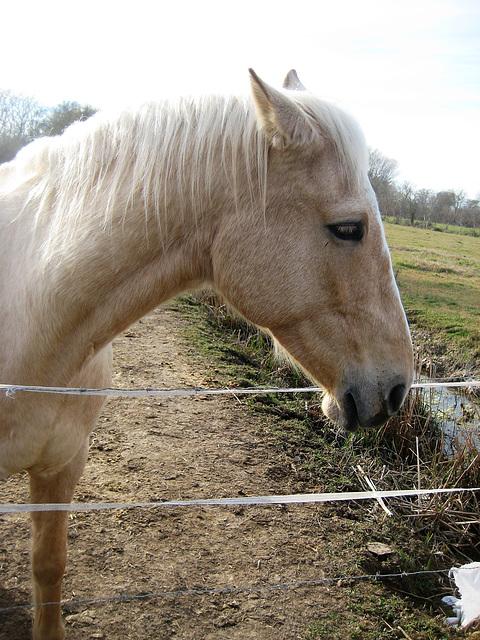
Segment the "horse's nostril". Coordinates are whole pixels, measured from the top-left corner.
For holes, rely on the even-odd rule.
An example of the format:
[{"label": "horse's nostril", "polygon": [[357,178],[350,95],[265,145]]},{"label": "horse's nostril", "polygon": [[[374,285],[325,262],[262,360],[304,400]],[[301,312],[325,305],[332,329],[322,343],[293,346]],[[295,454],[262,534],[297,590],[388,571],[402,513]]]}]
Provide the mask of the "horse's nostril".
[{"label": "horse's nostril", "polygon": [[406,387],[402,384],[398,384],[391,390],[387,400],[388,408],[389,415],[392,415],[398,411],[402,404],[406,394]]},{"label": "horse's nostril", "polygon": [[357,406],[353,392],[347,392],[344,397],[343,406],[345,425],[346,430],[350,432],[355,432],[359,427],[359,418],[358,413]]}]

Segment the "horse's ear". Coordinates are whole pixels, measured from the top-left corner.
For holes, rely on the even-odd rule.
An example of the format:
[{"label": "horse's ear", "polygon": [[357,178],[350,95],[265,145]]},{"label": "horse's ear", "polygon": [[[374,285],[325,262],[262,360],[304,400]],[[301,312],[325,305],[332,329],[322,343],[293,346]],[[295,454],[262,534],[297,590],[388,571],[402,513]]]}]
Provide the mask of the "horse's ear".
[{"label": "horse's ear", "polygon": [[307,90],[300,81],[298,76],[296,70],[292,69],[288,73],[284,81],[283,86],[284,89],[295,91],[307,91]]},{"label": "horse's ear", "polygon": [[284,93],[274,89],[262,81],[252,69],[250,69],[252,95],[259,127],[265,134],[273,146],[280,149],[302,146],[311,142],[319,135],[305,113],[301,110],[299,106]]}]

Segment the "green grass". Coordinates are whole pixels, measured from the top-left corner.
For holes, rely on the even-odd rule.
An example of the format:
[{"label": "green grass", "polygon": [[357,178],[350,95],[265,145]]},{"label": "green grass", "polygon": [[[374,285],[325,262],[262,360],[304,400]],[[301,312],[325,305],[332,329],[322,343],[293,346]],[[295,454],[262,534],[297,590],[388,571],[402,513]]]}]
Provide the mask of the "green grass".
[{"label": "green grass", "polygon": [[[444,621],[440,616],[429,618],[417,615],[402,598],[393,595],[389,597],[375,592],[365,595],[356,593],[355,589],[348,589],[347,611],[337,612],[326,611],[321,616],[307,631],[306,640],[347,640],[392,640],[396,638],[408,638],[418,640],[445,640],[461,636],[445,626]],[[344,623],[350,618],[349,624]],[[357,619],[356,624],[354,620],[355,615]]]},{"label": "green grass", "polygon": [[[476,237],[480,237],[480,233],[479,229],[470,227],[459,226],[435,222],[435,223],[426,222],[422,220],[415,220],[414,227],[421,229],[429,229],[438,232],[443,232]],[[397,225],[412,226],[409,220],[405,218],[396,218],[392,216],[384,216],[384,221]]]},{"label": "green grass", "polygon": [[480,238],[450,233],[439,233],[434,230],[398,225],[386,222],[385,231],[391,251],[394,270],[404,305],[411,323],[426,329],[448,342],[452,341],[455,347],[462,349],[472,357],[477,359],[480,355]]}]

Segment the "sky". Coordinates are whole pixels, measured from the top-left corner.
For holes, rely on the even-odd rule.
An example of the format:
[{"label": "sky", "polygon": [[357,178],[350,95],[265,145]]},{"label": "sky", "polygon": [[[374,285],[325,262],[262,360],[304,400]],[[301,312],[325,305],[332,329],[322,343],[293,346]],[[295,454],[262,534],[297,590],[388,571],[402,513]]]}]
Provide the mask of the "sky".
[{"label": "sky", "polygon": [[408,181],[416,188],[464,191],[467,197],[480,196],[480,0],[212,0],[83,0],[77,3],[66,0],[3,0],[0,4],[3,55],[0,64],[0,88],[31,96],[49,107],[70,100],[104,109],[169,95],[210,92],[245,93],[249,86],[248,67],[252,67],[269,85],[280,87],[287,72],[295,67],[303,84],[314,94],[333,101],[350,111],[362,125],[369,146],[399,162],[398,182]]}]

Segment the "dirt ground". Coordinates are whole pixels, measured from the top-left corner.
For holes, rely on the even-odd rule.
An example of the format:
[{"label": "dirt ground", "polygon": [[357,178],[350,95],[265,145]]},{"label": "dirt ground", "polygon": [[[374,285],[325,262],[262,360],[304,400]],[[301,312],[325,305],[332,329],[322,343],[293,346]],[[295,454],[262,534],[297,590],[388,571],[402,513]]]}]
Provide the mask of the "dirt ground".
[{"label": "dirt ground", "polygon": [[[351,545],[357,526],[355,520],[339,517],[332,507],[319,505],[288,506],[147,508],[71,514],[69,530],[69,558],[64,584],[65,601],[206,589],[270,586],[297,581],[337,577],[351,561]],[[76,501],[131,502],[321,491],[323,486],[305,486],[291,460],[284,459],[275,442],[264,436],[263,421],[235,397],[110,399],[92,436],[89,462],[77,489]],[[326,610],[343,615],[345,590],[337,583],[319,586],[238,591],[234,593],[180,594],[134,600],[99,601],[64,607],[68,639],[168,639],[209,640],[232,639],[281,640],[305,638],[308,625]],[[171,306],[143,319],[115,342],[114,387],[163,387],[208,386],[204,366],[193,348],[186,348],[179,330],[187,320]],[[31,600],[29,562],[29,523],[26,515],[2,515],[0,533],[0,608],[28,604]],[[0,640],[25,640],[30,637],[31,609],[0,613]],[[0,484],[1,502],[28,502],[25,476],[16,476]]]}]

